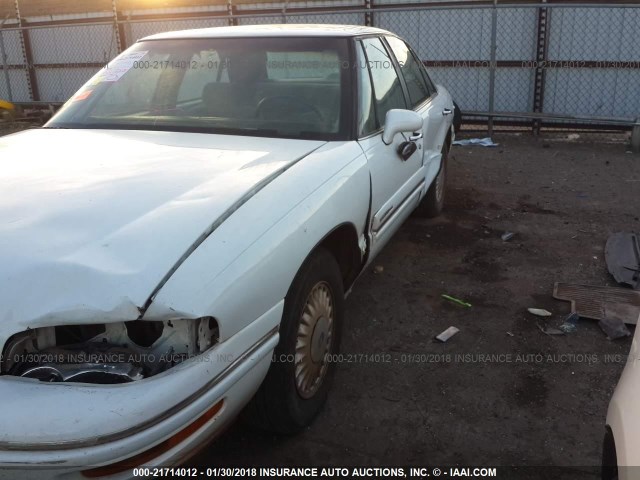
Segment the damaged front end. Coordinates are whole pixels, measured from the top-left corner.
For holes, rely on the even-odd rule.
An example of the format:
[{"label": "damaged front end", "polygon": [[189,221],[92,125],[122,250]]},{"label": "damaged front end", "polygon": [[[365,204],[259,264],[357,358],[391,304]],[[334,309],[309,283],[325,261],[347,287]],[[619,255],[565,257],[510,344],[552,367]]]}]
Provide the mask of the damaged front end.
[{"label": "damaged front end", "polygon": [[189,358],[199,355],[219,342],[218,324],[212,316],[199,318],[158,321],[140,320],[99,324],[50,326],[32,329],[15,334],[8,339],[2,351],[0,374],[35,379],[45,382],[76,382],[94,384],[116,384],[138,381],[158,374],[167,370]]}]

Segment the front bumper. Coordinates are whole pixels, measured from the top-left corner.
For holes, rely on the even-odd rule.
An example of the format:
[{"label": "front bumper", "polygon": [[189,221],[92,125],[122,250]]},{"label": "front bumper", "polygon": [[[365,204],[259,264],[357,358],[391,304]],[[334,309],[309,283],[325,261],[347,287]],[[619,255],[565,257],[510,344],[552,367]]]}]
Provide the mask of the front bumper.
[{"label": "front bumper", "polygon": [[[145,465],[169,465],[177,463],[230,422],[251,398],[266,375],[278,337],[277,329],[281,318],[283,306],[282,300],[243,330],[199,356],[182,363],[162,374],[137,382],[119,385],[46,384],[36,381],[5,377],[0,378],[0,396],[3,400],[3,413],[0,417],[0,479],[27,478],[83,478],[81,471],[118,462],[137,455],[168,439],[188,425],[223,398],[224,404],[221,410],[198,430],[173,448],[145,463]],[[129,478],[130,472],[111,478]]]}]

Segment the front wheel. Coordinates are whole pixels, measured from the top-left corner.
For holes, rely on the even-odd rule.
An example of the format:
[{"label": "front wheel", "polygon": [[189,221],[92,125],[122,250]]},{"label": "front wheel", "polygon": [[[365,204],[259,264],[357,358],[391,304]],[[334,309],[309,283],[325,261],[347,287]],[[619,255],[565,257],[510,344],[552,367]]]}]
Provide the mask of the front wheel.
[{"label": "front wheel", "polygon": [[442,212],[444,205],[448,156],[450,145],[446,142],[442,149],[442,154],[441,165],[439,171],[428,190],[425,196],[415,210],[415,214],[422,217],[431,218],[438,216]]},{"label": "front wheel", "polygon": [[342,279],[336,259],[326,250],[319,247],[307,260],[297,274],[286,296],[283,316],[280,327],[280,340],[275,349],[272,364],[262,385],[247,410],[251,423],[262,428],[279,433],[289,434],[294,433],[309,425],[325,403],[336,364],[331,361],[331,356],[338,352],[344,305],[344,296]]}]

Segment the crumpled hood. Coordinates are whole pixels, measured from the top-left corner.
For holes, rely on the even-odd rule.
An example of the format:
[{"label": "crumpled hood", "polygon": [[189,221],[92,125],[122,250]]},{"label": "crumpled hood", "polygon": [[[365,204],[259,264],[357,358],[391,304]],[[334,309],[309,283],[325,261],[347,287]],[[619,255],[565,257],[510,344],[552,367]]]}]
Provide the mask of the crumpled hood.
[{"label": "crumpled hood", "polygon": [[65,323],[97,323],[106,321],[135,319],[148,297],[166,274],[208,228],[254,187],[320,146],[325,142],[232,136],[161,132],[39,129],[0,138],[0,339],[25,328]]}]

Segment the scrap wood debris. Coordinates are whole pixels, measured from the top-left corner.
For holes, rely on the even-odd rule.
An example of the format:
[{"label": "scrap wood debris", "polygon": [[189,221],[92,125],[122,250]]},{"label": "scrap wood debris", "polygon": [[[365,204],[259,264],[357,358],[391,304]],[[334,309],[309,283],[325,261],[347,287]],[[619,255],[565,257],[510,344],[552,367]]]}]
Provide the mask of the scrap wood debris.
[{"label": "scrap wood debris", "polygon": [[557,283],[554,287],[553,297],[557,299],[571,302],[571,311],[577,313],[580,317],[598,320],[620,320],[627,324],[636,325],[640,316],[640,292],[623,288]]}]

